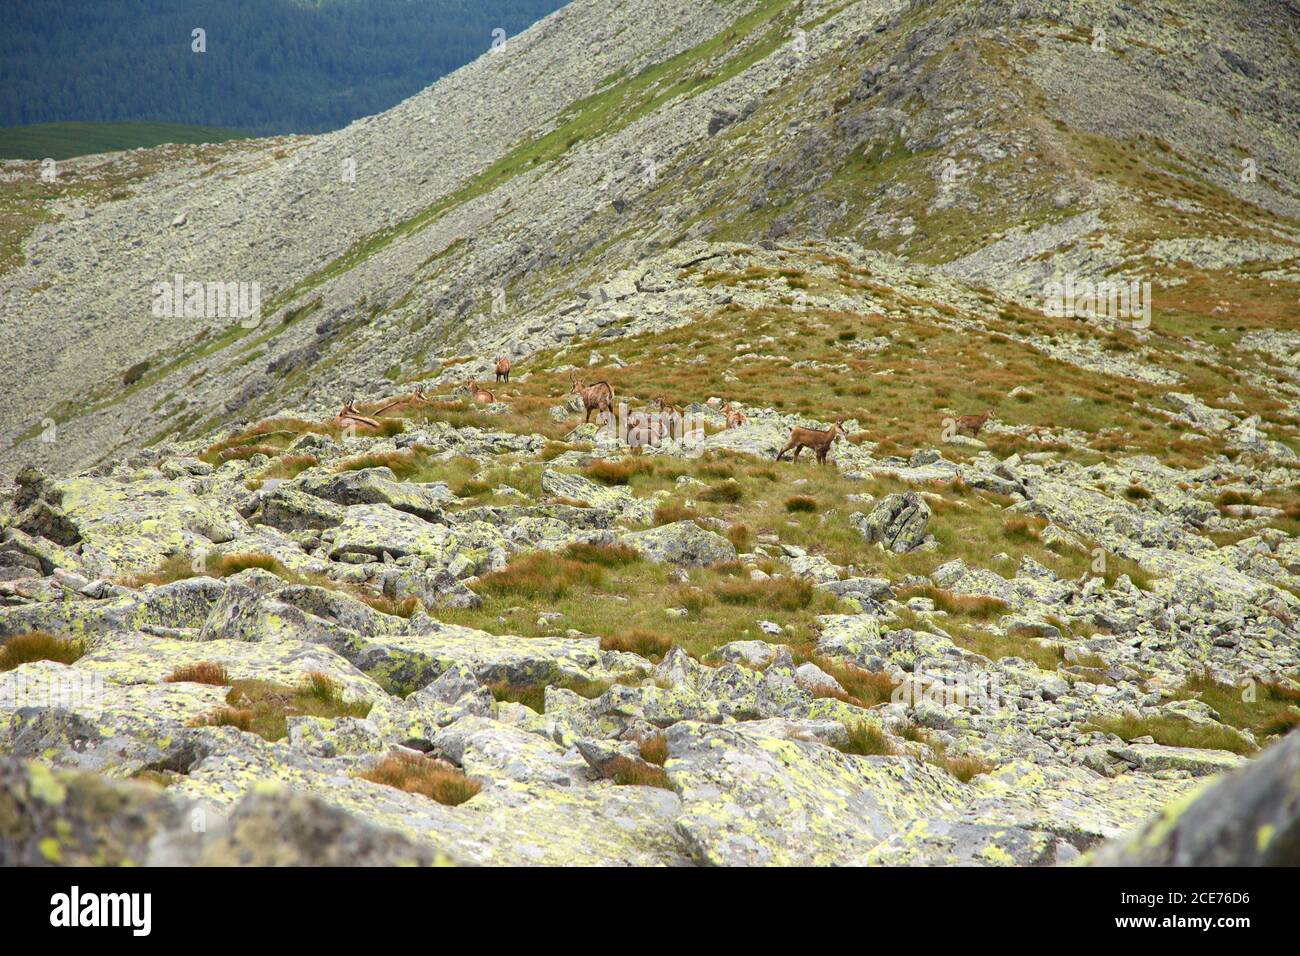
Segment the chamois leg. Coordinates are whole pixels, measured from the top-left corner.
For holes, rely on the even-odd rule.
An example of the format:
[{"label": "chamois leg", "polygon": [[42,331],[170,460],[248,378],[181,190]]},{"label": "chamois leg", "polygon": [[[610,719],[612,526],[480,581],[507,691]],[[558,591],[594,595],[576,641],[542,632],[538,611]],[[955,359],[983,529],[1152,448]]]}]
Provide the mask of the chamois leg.
[{"label": "chamois leg", "polygon": [[792,462],[797,462],[802,451],[806,447],[802,444],[797,444],[794,449],[792,457]]}]

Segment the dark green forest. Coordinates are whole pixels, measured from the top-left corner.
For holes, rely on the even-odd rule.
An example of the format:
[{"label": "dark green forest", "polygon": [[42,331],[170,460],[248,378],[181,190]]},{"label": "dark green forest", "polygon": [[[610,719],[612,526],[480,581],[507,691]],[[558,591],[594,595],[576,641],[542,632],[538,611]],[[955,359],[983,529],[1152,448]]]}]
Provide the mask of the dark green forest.
[{"label": "dark green forest", "polygon": [[[333,130],[356,118],[385,110],[487,51],[498,28],[511,36],[563,5],[566,0],[0,0],[0,126],[66,121],[147,121],[223,127],[260,135]],[[206,30],[206,53],[192,51],[192,30]]]}]

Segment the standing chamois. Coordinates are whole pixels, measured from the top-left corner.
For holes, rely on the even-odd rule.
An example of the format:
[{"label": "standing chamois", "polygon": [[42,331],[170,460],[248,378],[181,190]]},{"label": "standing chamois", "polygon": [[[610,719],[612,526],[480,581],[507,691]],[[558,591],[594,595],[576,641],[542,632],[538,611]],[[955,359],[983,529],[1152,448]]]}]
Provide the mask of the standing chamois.
[{"label": "standing chamois", "polygon": [[508,357],[499,357],[496,362],[495,371],[497,385],[504,380],[508,385],[512,364]]},{"label": "standing chamois", "polygon": [[590,421],[591,412],[595,411],[601,414],[613,415],[614,389],[607,381],[599,381],[589,386],[584,384],[576,375],[572,377],[570,394],[576,394],[581,396],[585,412],[584,424]]},{"label": "standing chamois", "polygon": [[726,418],[726,430],[737,428],[747,423],[747,417],[733,408],[732,404],[728,402],[721,409]]},{"label": "standing chamois", "polygon": [[806,447],[814,451],[818,464],[825,464],[827,456],[834,441],[845,434],[842,427],[843,421],[838,419],[829,430],[824,431],[799,427],[793,429],[790,441],[776,456],[777,461],[781,460],[786,451],[794,449],[792,461],[797,461],[802,450]]},{"label": "standing chamois", "polygon": [[655,399],[659,409],[658,420],[663,427],[663,431],[666,436],[675,439],[681,439],[684,430],[685,418],[682,408],[671,404],[662,395]]},{"label": "standing chamois", "polygon": [[980,415],[971,415],[961,416],[955,419],[956,430],[959,435],[963,431],[970,431],[973,437],[977,437],[980,431],[995,414],[991,409]]},{"label": "standing chamois", "polygon": [[469,391],[472,402],[478,404],[490,404],[496,401],[494,393],[480,385],[476,380],[471,379],[466,382],[466,387]]}]

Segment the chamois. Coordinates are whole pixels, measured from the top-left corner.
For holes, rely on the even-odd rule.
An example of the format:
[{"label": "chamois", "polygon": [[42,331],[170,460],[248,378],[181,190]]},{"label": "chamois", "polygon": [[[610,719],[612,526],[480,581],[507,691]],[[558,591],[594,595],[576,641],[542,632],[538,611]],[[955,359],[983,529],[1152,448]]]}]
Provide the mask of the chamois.
[{"label": "chamois", "polygon": [[466,384],[472,402],[478,404],[490,404],[496,401],[494,393],[480,385],[476,380],[470,379]]},{"label": "chamois", "polygon": [[991,409],[980,415],[971,415],[961,416],[955,419],[956,430],[959,434],[963,431],[970,431],[973,437],[977,437],[980,431],[995,414]]},{"label": "chamois", "polygon": [[599,381],[587,387],[575,374],[572,379],[570,394],[576,394],[581,396],[585,412],[584,424],[589,422],[592,411],[612,416],[614,393],[613,387],[606,381]]},{"label": "chamois", "polygon": [[726,429],[730,430],[741,426],[747,423],[747,417],[733,408],[732,404],[728,402],[721,408],[726,417]]},{"label": "chamois", "polygon": [[508,385],[512,364],[508,357],[501,357],[497,359],[495,368],[496,382],[498,384],[504,380]]},{"label": "chamois", "polygon": [[685,418],[683,410],[679,407],[668,403],[665,397],[660,396],[655,400],[659,408],[658,420],[664,428],[664,433],[669,437],[680,440],[684,428]]},{"label": "chamois", "polygon": [[418,387],[413,394],[393,401],[374,412],[374,417],[379,418],[391,409],[403,406],[430,405],[432,401],[422,387]]},{"label": "chamois", "polygon": [[355,400],[351,400],[344,405],[334,421],[344,428],[350,428],[360,424],[378,430],[380,426],[379,422],[372,418],[363,415],[356,409]]},{"label": "chamois", "polygon": [[837,420],[829,430],[824,431],[799,427],[793,429],[791,439],[783,449],[777,453],[776,460],[780,461],[787,450],[795,449],[791,460],[797,462],[800,453],[806,447],[814,451],[818,464],[824,464],[833,442],[844,435],[842,420]]}]

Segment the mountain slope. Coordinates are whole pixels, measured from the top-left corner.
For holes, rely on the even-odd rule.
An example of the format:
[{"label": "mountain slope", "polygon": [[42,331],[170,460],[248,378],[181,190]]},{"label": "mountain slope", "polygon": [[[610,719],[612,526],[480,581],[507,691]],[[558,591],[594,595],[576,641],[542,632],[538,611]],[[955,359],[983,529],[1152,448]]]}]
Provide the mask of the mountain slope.
[{"label": "mountain slope", "polygon": [[[586,285],[603,282],[650,250],[690,238],[773,240],[785,236],[841,238],[952,268],[1028,299],[1048,272],[1177,271],[1179,249],[1206,247],[1200,266],[1236,265],[1258,254],[1284,268],[1295,249],[1295,141],[1286,125],[1295,91],[1282,82],[1295,27],[1285,4],[1248,19],[1241,7],[1185,10],[1167,27],[1169,55],[1154,57],[1149,39],[1156,13],[1124,23],[1085,3],[1070,7],[1079,22],[1105,25],[1110,52],[1095,52],[1075,28],[1045,6],[869,3],[798,5],[767,0],[757,4],[680,5],[657,19],[641,7],[578,3],[396,109],[325,137],[130,159],[162,167],[143,188],[108,191],[123,163],[96,159],[65,170],[66,212],[38,197],[39,215],[63,215],[30,246],[33,264],[4,275],[5,309],[31,317],[44,341],[11,325],[5,351],[29,369],[4,424],[10,443],[52,417],[63,435],[50,460],[85,465],[107,450],[106,435],[129,447],[154,436],[209,428],[230,416],[368,385],[387,372],[415,373],[435,342],[464,341],[492,329],[551,324]],[[212,282],[260,282],[268,322],[252,335],[221,320],[155,322],[146,310],[153,286],[177,274]],[[1100,90],[1145,89],[1143,105],[1115,91],[1116,138],[1099,137],[1088,105],[1106,97]],[[1231,37],[1231,58],[1189,51],[1207,35]],[[143,360],[155,369],[124,398],[119,376]],[[1070,64],[1073,85],[1052,91],[1062,61]],[[314,328],[324,321],[351,334],[321,340]],[[489,308],[498,289],[509,307],[494,321]],[[1255,182],[1241,182],[1241,161],[1255,161]],[[33,175],[33,168],[9,164],[11,182]],[[306,367],[329,358],[331,372],[306,375]],[[282,323],[310,306],[314,322]],[[1139,130],[1141,116],[1167,117]],[[287,364],[304,373],[286,382]]]},{"label": "mountain slope", "polygon": [[[50,775],[87,809],[74,820],[11,813],[0,858],[134,862],[336,862],[343,849],[299,844],[291,836],[330,826],[379,863],[1043,865],[1076,859],[1129,830],[1141,834],[1094,857],[1294,862],[1295,802],[1277,785],[1295,755],[1300,722],[1300,223],[1297,222],[1296,4],[579,1],[395,109],[326,135],[91,157],[61,165],[54,184],[34,164],[6,164],[0,352],[12,373],[0,483],[0,788],[23,806]],[[154,314],[155,283],[262,283],[261,315]],[[137,823],[133,845],[104,846],[121,816],[97,816],[110,791]],[[625,435],[599,425],[606,385],[639,423]],[[1241,768],[1172,826],[1172,812],[1205,778]],[[176,822],[205,807],[209,832],[180,839]],[[1223,793],[1250,796],[1250,827],[1227,815]]]}]

